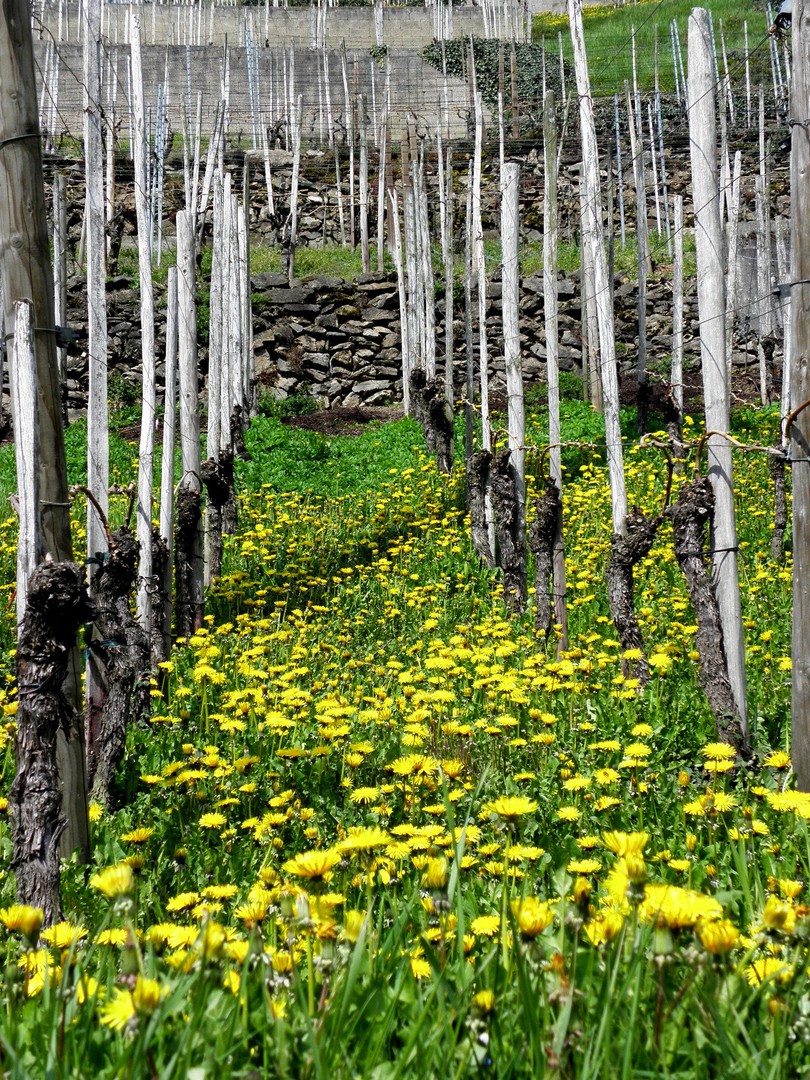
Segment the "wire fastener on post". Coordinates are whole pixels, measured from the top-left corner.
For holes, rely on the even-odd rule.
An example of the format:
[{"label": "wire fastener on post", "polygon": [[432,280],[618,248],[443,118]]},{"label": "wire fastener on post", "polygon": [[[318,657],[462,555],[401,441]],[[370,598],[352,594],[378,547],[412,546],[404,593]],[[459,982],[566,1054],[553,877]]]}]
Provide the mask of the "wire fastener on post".
[{"label": "wire fastener on post", "polygon": [[0,140],[0,149],[4,148],[7,145],[16,142],[32,138],[39,140],[40,138],[40,133],[36,132],[27,133],[10,136],[4,139]]}]

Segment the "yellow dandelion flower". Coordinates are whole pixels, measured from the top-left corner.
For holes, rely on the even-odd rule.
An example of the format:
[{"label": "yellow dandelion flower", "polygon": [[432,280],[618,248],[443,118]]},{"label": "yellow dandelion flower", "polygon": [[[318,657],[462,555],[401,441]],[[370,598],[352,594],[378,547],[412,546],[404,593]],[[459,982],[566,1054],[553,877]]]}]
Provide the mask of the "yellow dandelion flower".
[{"label": "yellow dandelion flower", "polygon": [[735,765],[734,760],[727,759],[723,760],[713,760],[704,761],[703,768],[708,772],[718,774],[728,772],[734,769]]},{"label": "yellow dandelion flower", "polygon": [[602,843],[617,856],[622,857],[632,854],[641,854],[649,840],[649,833],[643,832],[626,833],[618,831],[609,831],[602,834]]},{"label": "yellow dandelion flower", "polygon": [[471,933],[476,937],[492,937],[498,932],[500,925],[500,917],[497,915],[482,915],[471,921],[470,928]]},{"label": "yellow dandelion flower", "polygon": [[598,872],[601,869],[602,863],[595,859],[570,860],[566,868],[569,873],[576,874],[589,874]]},{"label": "yellow dandelion flower", "polygon": [[777,769],[783,769],[790,768],[791,764],[790,755],[783,751],[773,751],[766,756],[764,760],[764,765]]},{"label": "yellow dandelion flower", "polygon": [[154,834],[154,829],[147,827],[139,827],[121,836],[122,842],[138,843],[142,843],[149,839]]},{"label": "yellow dandelion flower", "polygon": [[431,968],[429,962],[422,957],[411,957],[410,962],[410,968],[414,978],[421,980],[430,977],[431,973]]},{"label": "yellow dandelion flower", "polygon": [[56,949],[66,949],[79,942],[87,936],[87,931],[84,926],[71,924],[65,920],[42,931],[41,938]]},{"label": "yellow dandelion flower", "polygon": [[614,940],[620,932],[624,924],[624,917],[620,912],[612,911],[607,911],[601,913],[586,923],[584,929],[585,933],[592,944],[597,947]]},{"label": "yellow dandelion flower", "polygon": [[715,742],[705,745],[701,750],[701,755],[705,758],[711,760],[719,760],[734,759],[736,756],[736,751],[734,747],[724,743]]},{"label": "yellow dandelion flower", "polygon": [[480,816],[484,818],[492,813],[508,821],[513,821],[519,818],[535,812],[538,807],[538,803],[523,796],[504,796],[488,802],[483,805]]},{"label": "yellow dandelion flower", "polygon": [[95,944],[100,945],[122,946],[127,942],[129,935],[128,931],[122,928],[110,928],[100,932],[95,938]]},{"label": "yellow dandelion flower", "polygon": [[317,849],[302,853],[286,861],[283,865],[283,870],[287,873],[296,876],[314,880],[327,878],[331,871],[341,860],[341,852],[334,849]]},{"label": "yellow dandelion flower", "polygon": [[513,900],[512,905],[512,910],[521,933],[525,938],[534,938],[544,931],[553,921],[553,911],[547,902],[544,902],[533,896],[529,896],[521,900]]},{"label": "yellow dandelion flower", "polygon": [[728,919],[722,919],[699,923],[697,932],[701,942],[706,950],[712,954],[719,955],[731,951],[738,943],[740,936],[739,930]]},{"label": "yellow dandelion flower", "polygon": [[775,957],[767,957],[755,961],[744,969],[744,975],[751,986],[758,986],[770,979],[775,979],[782,984],[789,981],[793,974],[793,968]]},{"label": "yellow dandelion flower", "polygon": [[767,900],[763,909],[762,916],[763,928],[774,931],[779,931],[790,935],[795,928],[796,914],[794,908],[788,903],[774,895],[770,895]]},{"label": "yellow dandelion flower", "polygon": [[716,791],[713,797],[713,807],[716,812],[727,812],[737,807],[738,803],[735,798],[722,791]]},{"label": "yellow dandelion flower", "polygon": [[436,890],[445,888],[448,880],[448,863],[446,858],[442,857],[436,858],[429,858],[422,876],[422,885],[427,889],[431,889]]},{"label": "yellow dandelion flower", "polygon": [[134,877],[132,868],[126,861],[104,869],[90,878],[89,885],[111,899],[132,894],[134,885]]},{"label": "yellow dandelion flower", "polygon": [[359,804],[367,804],[372,802],[379,798],[380,793],[380,789],[376,787],[360,787],[353,790],[349,798],[352,803]]},{"label": "yellow dandelion flower", "polygon": [[43,919],[43,910],[26,905],[16,904],[0,910],[0,921],[8,930],[19,933],[33,943],[39,935]]},{"label": "yellow dandelion flower", "polygon": [[216,812],[208,812],[201,815],[198,822],[200,828],[207,829],[218,829],[223,827],[227,821],[226,817],[222,813]]},{"label": "yellow dandelion flower", "polygon": [[266,916],[269,908],[269,903],[262,901],[249,901],[235,909],[234,916],[244,922],[250,927],[254,926],[262,922]]},{"label": "yellow dandelion flower", "polygon": [[485,989],[476,993],[473,997],[473,1005],[483,1013],[489,1013],[493,1011],[495,1002],[495,996],[493,990]]},{"label": "yellow dandelion flower", "polygon": [[166,905],[166,912],[173,913],[187,909],[192,907],[200,901],[200,893],[190,891],[179,894],[174,897],[169,899]]},{"label": "yellow dandelion flower", "polygon": [[387,832],[379,828],[358,828],[350,830],[349,834],[336,845],[339,852],[369,851],[379,847],[384,847],[392,842],[392,836]]}]

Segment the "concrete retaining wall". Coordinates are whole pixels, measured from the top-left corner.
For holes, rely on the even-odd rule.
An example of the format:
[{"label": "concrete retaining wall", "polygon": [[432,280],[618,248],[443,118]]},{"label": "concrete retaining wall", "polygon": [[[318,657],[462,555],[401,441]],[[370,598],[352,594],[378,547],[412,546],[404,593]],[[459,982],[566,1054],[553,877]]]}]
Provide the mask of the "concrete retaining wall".
[{"label": "concrete retaining wall", "polygon": [[[188,49],[177,46],[147,46],[142,48],[145,100],[155,109],[159,85],[167,86],[169,116],[174,131],[181,131],[183,106],[191,90],[192,117],[196,114],[197,92],[202,94],[203,135],[211,134],[225,70],[225,49],[217,46]],[[413,114],[432,131],[438,116],[445,117],[444,81],[441,73],[423,62],[417,53],[404,50],[390,50],[391,114],[397,127]],[[56,138],[65,133],[81,139],[83,119],[82,51],[79,45],[61,45],[60,53],[57,106],[53,111],[55,127],[51,134]],[[325,123],[325,85],[321,52],[304,49],[295,53],[295,90],[302,96],[304,141],[317,141]],[[103,106],[109,115],[113,113],[112,98],[115,89],[115,114],[122,125],[118,136],[128,140],[130,118],[129,45],[105,46]],[[258,101],[255,113],[264,113],[269,124],[284,116],[284,50],[272,48],[257,50],[254,70],[258,70]],[[241,132],[249,139],[251,135],[250,100],[245,48],[228,48],[228,62],[230,77],[230,133],[233,138]],[[372,60],[366,48],[348,49],[351,93],[356,62],[358,91],[365,96],[370,116],[375,102],[380,109],[385,87],[385,67]],[[452,137],[457,138],[466,133],[467,87],[460,79],[448,79],[447,113]],[[335,122],[340,130],[345,130],[344,90],[341,71],[341,52],[329,52],[329,86]],[[40,94],[42,74],[46,69],[46,42],[35,42]],[[50,112],[46,95],[43,128],[48,129]]]}]

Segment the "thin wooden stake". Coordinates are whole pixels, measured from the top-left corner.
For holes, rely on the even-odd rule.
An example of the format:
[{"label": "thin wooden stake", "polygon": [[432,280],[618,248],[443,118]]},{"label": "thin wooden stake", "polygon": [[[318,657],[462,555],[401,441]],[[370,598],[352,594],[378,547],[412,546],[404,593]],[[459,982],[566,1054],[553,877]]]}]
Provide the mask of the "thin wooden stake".
[{"label": "thin wooden stake", "polygon": [[[558,240],[558,207],[556,157],[556,105],[554,92],[547,92],[544,102],[544,227],[543,250],[543,285],[549,420],[549,472],[551,480],[555,482],[561,499],[563,486],[561,452],[557,260]],[[553,590],[555,621],[561,628],[558,649],[565,650],[568,646],[568,630],[565,562],[561,512],[556,521],[553,544]]]},{"label": "thin wooden stake", "polygon": [[16,303],[12,356],[9,368],[9,382],[13,423],[17,484],[17,508],[19,523],[17,549],[16,600],[17,624],[22,624],[27,602],[28,580],[43,557],[43,546],[40,525],[40,486],[39,477],[40,457],[38,411],[37,405],[38,393],[33,327],[33,304],[25,299]]},{"label": "thin wooden stake", "polygon": [[625,536],[627,504],[623,465],[623,452],[619,419],[619,391],[616,363],[614,320],[611,306],[602,225],[602,208],[598,167],[599,159],[583,33],[581,0],[568,0],[568,7],[580,110],[588,214],[586,220],[594,257],[595,286],[597,302],[601,363],[601,380],[605,415],[606,445],[611,493],[612,522],[614,535]]},{"label": "thin wooden stake", "polygon": [[[706,9],[694,8],[689,19],[688,54],[690,99],[689,120],[698,285],[698,304],[706,421],[708,431],[727,432],[729,424],[730,398],[725,355],[725,287],[717,164],[716,108],[709,20]],[[715,497],[713,541],[713,573],[722,624],[730,685],[739,713],[738,750],[747,751],[748,733],[745,667],[737,558],[737,542],[731,449],[727,441],[715,435],[708,440],[708,471]]]}]

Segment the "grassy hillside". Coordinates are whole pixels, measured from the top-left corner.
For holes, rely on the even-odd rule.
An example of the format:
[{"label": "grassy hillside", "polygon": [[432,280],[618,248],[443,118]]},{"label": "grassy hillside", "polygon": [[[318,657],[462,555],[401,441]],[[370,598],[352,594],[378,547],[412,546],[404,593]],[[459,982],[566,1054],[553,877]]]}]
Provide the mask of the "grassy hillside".
[{"label": "grassy hillside", "polygon": [[[657,39],[661,91],[670,92],[675,88],[672,50],[670,42],[670,25],[674,19],[677,24],[685,68],[688,17],[695,4],[688,0],[640,0],[614,8],[611,4],[587,6],[584,11],[584,26],[592,89],[596,95],[621,93],[625,79],[632,85],[632,41],[635,28],[638,82],[644,90],[653,90]],[[763,81],[767,87],[771,82],[766,34],[769,23],[766,6],[761,0],[716,0],[707,6],[712,14],[721,78],[724,73],[722,54],[721,28],[725,44],[732,86],[738,89],[745,86],[745,50],[744,23],[748,23],[748,43],[754,82]],[[534,16],[532,28],[533,42],[545,42],[547,50],[554,52],[558,49],[557,36],[561,31],[564,58],[571,63],[572,57],[567,16],[543,14]]]}]

